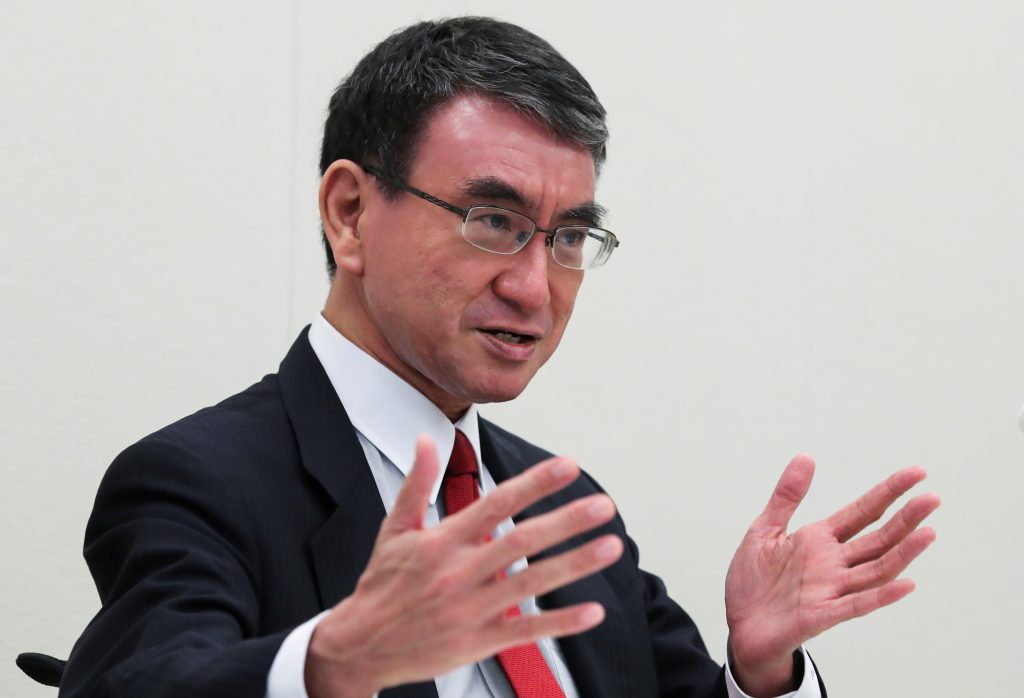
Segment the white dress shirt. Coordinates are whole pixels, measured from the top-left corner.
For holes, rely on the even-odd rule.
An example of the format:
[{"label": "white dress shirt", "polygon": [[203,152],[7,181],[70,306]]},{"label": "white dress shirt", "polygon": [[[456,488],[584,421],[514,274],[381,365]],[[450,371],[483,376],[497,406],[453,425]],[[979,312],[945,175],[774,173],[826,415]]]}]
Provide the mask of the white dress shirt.
[{"label": "white dress shirt", "polygon": [[[466,435],[476,455],[480,472],[480,487],[484,495],[497,486],[480,456],[477,407],[472,405],[455,425],[422,394],[389,369],[346,339],[318,313],[312,322],[309,333],[310,344],[324,368],[356,431],[386,511],[390,514],[402,484],[414,461],[416,436],[429,434],[437,446],[439,462],[446,465],[453,448],[456,427]],[[270,670],[266,698],[308,698],[304,682],[304,668],[309,642],[316,625],[328,611],[324,611],[292,631],[281,645]],[[434,679],[439,698],[516,698],[496,658],[489,658],[476,664],[460,667]],[[540,651],[567,698],[579,697],[556,640],[545,638],[537,642]],[[813,666],[805,654],[805,674],[800,690],[779,698],[821,698]],[[443,475],[443,467],[431,492],[425,525],[436,525],[443,513],[443,501],[437,501]],[[736,686],[727,664],[726,679],[729,698],[750,698]],[[531,597],[519,604],[524,615],[539,613],[535,598]],[[497,527],[494,537],[504,535],[515,526],[510,518]],[[526,568],[527,560],[519,559],[507,571],[514,574]]]}]

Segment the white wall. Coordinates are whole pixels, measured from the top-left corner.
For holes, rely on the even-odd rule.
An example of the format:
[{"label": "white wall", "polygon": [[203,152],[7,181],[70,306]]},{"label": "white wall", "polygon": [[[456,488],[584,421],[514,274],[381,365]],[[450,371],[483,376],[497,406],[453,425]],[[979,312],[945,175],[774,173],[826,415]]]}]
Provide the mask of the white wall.
[{"label": "white wall", "polygon": [[824,516],[897,467],[924,462],[945,504],[933,519],[940,539],[911,570],[920,589],[900,605],[833,630],[810,645],[834,695],[953,697],[1019,691],[1022,565],[1017,507],[1024,484],[1024,437],[1013,424],[1024,397],[1024,212],[1022,208],[1024,7],[1020,2],[750,2],[614,3],[400,2],[368,4],[304,1],[40,3],[8,0],[0,11],[0,235],[0,337],[1,597],[0,694],[46,697],[13,667],[14,654],[29,648],[64,656],[99,604],[81,556],[81,540],[96,486],[109,460],[129,442],[272,371],[296,333],[319,307],[325,292],[315,204],[318,135],[330,90],[366,50],[399,24],[469,11],[518,21],[549,39],[587,74],[610,112],[611,152],[599,193],[623,242],[611,265],[589,276],[561,351],[521,399],[483,412],[551,449],[575,455],[615,496],[647,563],[696,617],[714,654],[722,658],[725,638],[722,585],[730,554],[790,455],[803,449],[817,455],[820,470],[800,522]]}]

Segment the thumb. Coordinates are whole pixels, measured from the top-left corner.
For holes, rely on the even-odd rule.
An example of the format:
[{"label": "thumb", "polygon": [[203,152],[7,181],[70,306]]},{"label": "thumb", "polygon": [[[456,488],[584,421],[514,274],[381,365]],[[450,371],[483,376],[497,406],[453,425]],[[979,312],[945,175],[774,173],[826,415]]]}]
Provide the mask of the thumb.
[{"label": "thumb", "polygon": [[394,507],[382,526],[382,533],[398,533],[412,529],[422,529],[425,515],[429,504],[429,497],[439,472],[439,464],[436,446],[432,438],[422,433],[417,439],[414,464],[410,472],[405,478]]},{"label": "thumb", "polygon": [[806,454],[798,454],[790,462],[782,473],[764,510],[754,525],[766,527],[780,533],[785,533],[792,516],[808,492],[815,469],[814,459]]}]

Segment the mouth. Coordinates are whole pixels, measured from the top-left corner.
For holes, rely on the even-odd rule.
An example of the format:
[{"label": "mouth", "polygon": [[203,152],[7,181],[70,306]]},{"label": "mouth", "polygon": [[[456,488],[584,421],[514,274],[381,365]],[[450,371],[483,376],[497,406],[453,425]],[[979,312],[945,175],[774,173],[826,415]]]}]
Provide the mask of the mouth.
[{"label": "mouth", "polygon": [[526,345],[535,343],[539,337],[528,334],[523,334],[504,329],[492,328],[481,328],[480,331],[504,342],[519,345]]}]

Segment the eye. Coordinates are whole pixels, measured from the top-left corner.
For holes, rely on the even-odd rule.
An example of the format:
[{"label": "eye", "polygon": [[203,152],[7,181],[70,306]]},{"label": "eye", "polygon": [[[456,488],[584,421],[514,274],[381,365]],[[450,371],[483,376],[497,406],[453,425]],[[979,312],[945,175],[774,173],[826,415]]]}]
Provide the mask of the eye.
[{"label": "eye", "polygon": [[490,229],[500,231],[509,231],[511,228],[511,223],[508,216],[498,213],[490,213],[480,218]]},{"label": "eye", "polygon": [[586,232],[579,230],[573,230],[563,230],[559,232],[559,240],[562,245],[572,247],[576,247],[582,245],[586,238]]}]

